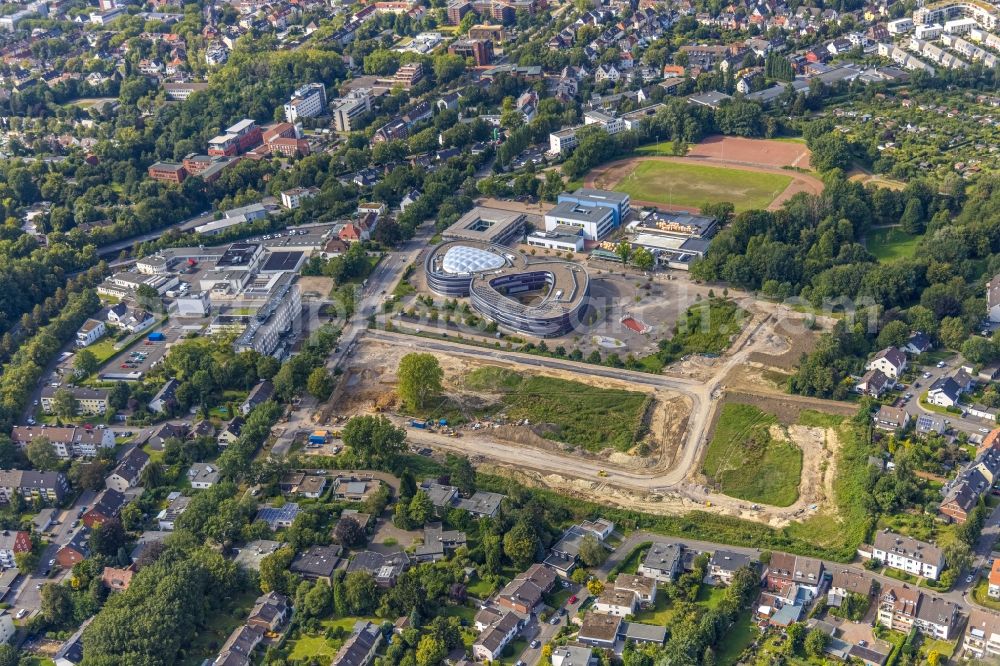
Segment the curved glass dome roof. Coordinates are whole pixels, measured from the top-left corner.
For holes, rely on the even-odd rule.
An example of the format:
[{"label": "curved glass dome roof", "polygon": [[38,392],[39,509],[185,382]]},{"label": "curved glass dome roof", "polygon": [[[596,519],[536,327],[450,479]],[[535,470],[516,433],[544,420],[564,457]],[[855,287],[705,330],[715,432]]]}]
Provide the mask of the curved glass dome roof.
[{"label": "curved glass dome roof", "polygon": [[474,273],[498,269],[504,266],[506,262],[502,256],[481,249],[465,246],[455,246],[447,250],[443,258],[442,269],[446,272],[455,274]]}]

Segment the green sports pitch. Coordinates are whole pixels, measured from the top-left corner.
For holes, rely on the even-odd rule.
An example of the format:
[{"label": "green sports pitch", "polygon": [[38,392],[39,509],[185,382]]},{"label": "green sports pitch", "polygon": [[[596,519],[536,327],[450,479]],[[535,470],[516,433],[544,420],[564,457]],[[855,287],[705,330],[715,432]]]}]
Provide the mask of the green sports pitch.
[{"label": "green sports pitch", "polygon": [[793,180],[792,176],[732,168],[705,166],[674,162],[650,160],[636,162],[635,168],[610,189],[628,193],[634,200],[694,208],[699,208],[705,204],[732,202],[737,212],[754,209],[764,209],[787,188]]}]

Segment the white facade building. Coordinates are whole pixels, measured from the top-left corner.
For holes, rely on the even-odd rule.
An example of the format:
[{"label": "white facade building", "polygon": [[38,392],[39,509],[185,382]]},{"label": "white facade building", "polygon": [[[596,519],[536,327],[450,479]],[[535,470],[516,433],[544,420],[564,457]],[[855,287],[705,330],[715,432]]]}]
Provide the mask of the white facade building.
[{"label": "white facade building", "polygon": [[284,105],[284,111],[287,122],[294,123],[300,118],[306,118],[320,116],[325,110],[327,103],[325,87],[322,83],[309,83],[296,90],[288,103]]}]

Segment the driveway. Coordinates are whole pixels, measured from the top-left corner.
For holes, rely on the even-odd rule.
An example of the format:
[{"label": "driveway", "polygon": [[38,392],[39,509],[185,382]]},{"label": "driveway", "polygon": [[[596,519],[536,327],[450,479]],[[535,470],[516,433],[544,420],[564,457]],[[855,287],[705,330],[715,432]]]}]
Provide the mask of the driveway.
[{"label": "driveway", "polygon": [[[575,603],[567,603],[559,609],[555,609],[554,617],[560,618],[556,624],[551,624],[551,620],[544,622],[539,622],[537,615],[531,617],[531,620],[521,634],[523,638],[529,641],[529,645],[521,654],[519,659],[529,666],[533,666],[543,662],[541,650],[544,645],[552,640],[561,629],[569,623],[589,597],[589,593],[585,587],[572,584],[570,587],[577,599]],[[531,648],[530,641],[538,639],[538,648]],[[560,611],[565,609],[565,615],[560,615]]]}]

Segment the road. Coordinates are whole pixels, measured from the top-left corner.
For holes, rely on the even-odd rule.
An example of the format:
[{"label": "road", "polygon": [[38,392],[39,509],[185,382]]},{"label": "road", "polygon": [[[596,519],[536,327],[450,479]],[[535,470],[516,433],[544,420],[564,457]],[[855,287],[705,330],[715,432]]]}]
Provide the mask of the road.
[{"label": "road", "polygon": [[[360,337],[367,329],[369,316],[377,313],[385,295],[391,293],[407,266],[418,260],[421,254],[428,246],[428,241],[435,231],[433,225],[426,223],[419,228],[413,238],[403,244],[400,248],[385,255],[369,276],[365,285],[357,292],[354,313],[343,327],[338,345],[328,358],[326,367],[331,371],[336,370],[344,359],[350,357]],[[312,429],[311,415],[316,411],[317,403],[311,396],[306,396],[296,410],[291,413],[288,422],[275,428],[279,432],[270,454],[275,457],[286,457],[297,435]]]},{"label": "road", "polygon": [[[524,446],[500,446],[489,440],[469,433],[458,439],[412,430],[411,438],[438,448],[456,451],[519,466],[529,466],[540,471],[560,474],[647,492],[661,492],[685,489],[688,470],[696,463],[706,442],[706,435],[719,402],[717,392],[723,379],[734,366],[744,362],[747,356],[755,350],[754,334],[768,320],[764,319],[741,337],[743,348],[730,356],[717,370],[710,381],[664,375],[657,375],[554,358],[474,346],[450,341],[376,330],[366,331],[367,338],[383,343],[465,357],[601,377],[649,388],[671,391],[687,397],[692,403],[686,438],[679,459],[667,470],[628,470],[617,468],[605,462],[590,461],[573,458],[571,467],[566,456],[557,452]],[[798,396],[782,396],[783,400],[815,404],[815,400]]]},{"label": "road", "polygon": [[49,562],[53,560],[59,548],[69,542],[76,529],[74,525],[83,507],[91,505],[97,493],[91,490],[86,490],[81,494],[70,508],[59,513],[55,518],[60,523],[50,530],[53,536],[42,551],[38,566],[35,571],[23,577],[15,593],[14,610],[26,609],[30,612],[38,610],[40,606],[40,586],[47,582],[59,582],[69,571],[59,571],[51,578],[44,574],[50,569]]},{"label": "road", "polygon": [[[128,250],[137,244],[158,239],[172,229],[178,229],[182,231],[190,231],[198,226],[214,220],[215,211],[206,211],[206,213],[195,216],[169,226],[144,234],[120,240],[98,248],[98,255],[105,256],[118,253],[123,250]],[[277,200],[273,197],[266,197],[258,203],[273,207],[277,205]]]},{"label": "road", "polygon": [[[904,405],[904,409],[914,421],[920,416],[926,414],[942,417],[949,420],[949,428],[981,437],[985,435],[984,430],[988,431],[997,425],[985,420],[970,416],[961,416],[957,414],[944,415],[921,406],[919,399],[938,378],[951,375],[958,369],[962,359],[956,354],[944,361],[944,366],[939,368],[935,365],[926,366],[919,369],[919,376],[906,391],[914,396]],[[931,376],[925,378],[925,373]]]}]

